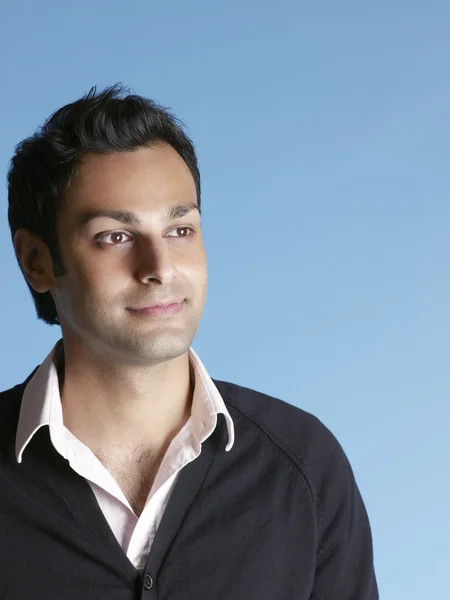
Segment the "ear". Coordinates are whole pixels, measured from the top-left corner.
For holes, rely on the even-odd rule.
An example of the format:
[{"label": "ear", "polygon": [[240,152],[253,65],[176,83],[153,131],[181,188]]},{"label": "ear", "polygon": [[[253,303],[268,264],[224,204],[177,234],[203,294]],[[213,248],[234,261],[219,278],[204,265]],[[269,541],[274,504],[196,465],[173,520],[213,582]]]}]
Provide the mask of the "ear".
[{"label": "ear", "polygon": [[28,282],[35,291],[40,293],[44,293],[50,290],[54,284],[54,279],[53,266],[49,250],[47,245],[35,235],[25,229],[20,229],[15,233],[14,240],[14,245],[15,251],[25,277]]}]

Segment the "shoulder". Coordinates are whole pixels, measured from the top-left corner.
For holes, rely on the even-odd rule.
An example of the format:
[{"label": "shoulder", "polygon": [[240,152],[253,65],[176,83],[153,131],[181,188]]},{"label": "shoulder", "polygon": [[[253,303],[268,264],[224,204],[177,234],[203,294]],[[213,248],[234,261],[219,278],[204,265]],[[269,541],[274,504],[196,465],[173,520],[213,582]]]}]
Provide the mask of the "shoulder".
[{"label": "shoulder", "polygon": [[280,445],[291,454],[301,456],[310,445],[319,446],[322,452],[330,451],[334,452],[339,443],[329,429],[314,415],[280,399],[252,389],[228,382],[213,380],[217,387],[230,411],[238,414],[250,424],[258,428],[268,437]]},{"label": "shoulder", "polygon": [[0,391],[0,409],[6,406],[11,404],[13,401],[21,398],[25,389],[26,385],[25,383],[20,383],[11,388],[6,390]]},{"label": "shoulder", "polygon": [[234,421],[239,420],[246,428],[257,428],[264,442],[276,446],[301,472],[306,479],[312,491],[317,493],[331,477],[337,476],[342,484],[351,483],[353,475],[349,462],[340,443],[322,421],[312,414],[277,398],[252,389],[228,382],[213,380],[219,391]]},{"label": "shoulder", "polygon": [[[315,416],[282,400],[257,391],[227,382],[214,381],[236,425],[236,442],[246,445],[246,435],[252,428],[257,430],[261,440],[260,446],[270,444],[279,451],[280,460],[276,462],[277,482],[286,483],[284,494],[293,490],[292,483],[301,482],[307,486],[313,503],[317,530],[317,568],[314,588],[321,597],[325,597],[331,588],[336,589],[336,597],[378,598],[373,570],[373,553],[371,531],[367,513],[350,464],[340,444],[328,428]],[[287,459],[296,466],[298,477],[292,476],[293,470],[289,468],[289,479],[280,475]],[[268,454],[258,450],[258,464]],[[302,503],[305,496],[294,496]],[[238,441],[239,434],[243,439]]]},{"label": "shoulder", "polygon": [[4,459],[10,457],[14,447],[15,435],[17,430],[23,393],[26,385],[22,383],[17,385],[10,389],[6,390],[0,392],[0,463],[3,464]]},{"label": "shoulder", "polygon": [[0,406],[1,422],[4,423],[8,415],[12,416],[19,412],[21,402],[26,386],[33,376],[37,369],[37,367],[27,378],[24,382],[20,383],[9,389],[0,391]]}]

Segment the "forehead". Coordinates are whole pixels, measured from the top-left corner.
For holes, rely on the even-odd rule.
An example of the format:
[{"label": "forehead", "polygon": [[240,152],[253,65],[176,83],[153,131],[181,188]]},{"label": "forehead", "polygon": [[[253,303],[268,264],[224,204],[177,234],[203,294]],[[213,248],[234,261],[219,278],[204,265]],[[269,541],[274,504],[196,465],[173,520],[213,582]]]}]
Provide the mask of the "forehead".
[{"label": "forehead", "polygon": [[196,189],[193,177],[188,167],[177,151],[167,144],[160,144],[147,148],[142,148],[132,151],[103,154],[86,154],[79,164],[69,189],[65,192],[62,210],[70,212],[89,209],[123,209],[143,211],[163,209],[169,204],[173,204],[180,201],[191,202],[196,200]]}]

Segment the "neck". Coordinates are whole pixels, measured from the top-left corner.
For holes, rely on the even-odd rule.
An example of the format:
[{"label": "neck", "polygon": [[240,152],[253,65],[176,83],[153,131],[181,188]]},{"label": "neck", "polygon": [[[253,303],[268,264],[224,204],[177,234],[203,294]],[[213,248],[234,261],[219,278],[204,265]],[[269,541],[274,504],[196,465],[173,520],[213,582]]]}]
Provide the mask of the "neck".
[{"label": "neck", "polygon": [[133,450],[139,447],[143,451],[157,451],[165,448],[186,423],[190,416],[194,384],[187,352],[173,360],[150,366],[137,366],[110,364],[89,352],[76,350],[61,344],[59,351],[60,384],[64,423],[71,432],[94,452],[107,452],[111,448],[121,447]]}]

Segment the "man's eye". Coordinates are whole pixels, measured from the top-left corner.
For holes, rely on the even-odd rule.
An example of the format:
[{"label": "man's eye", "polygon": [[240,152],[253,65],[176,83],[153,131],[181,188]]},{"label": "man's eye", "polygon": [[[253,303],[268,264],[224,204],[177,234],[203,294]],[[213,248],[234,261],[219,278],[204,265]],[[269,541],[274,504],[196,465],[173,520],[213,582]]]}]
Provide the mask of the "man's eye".
[{"label": "man's eye", "polygon": [[[189,237],[194,233],[194,229],[191,227],[184,226],[186,227],[180,227],[176,228],[170,232],[169,232],[168,236],[171,237],[175,237],[184,238]],[[180,234],[176,235],[170,235],[174,233],[172,232],[180,232]]]},{"label": "man's eye", "polygon": [[125,242],[129,241],[130,237],[123,232],[113,232],[105,234],[97,236],[97,239],[99,242],[111,245],[119,245]]}]

